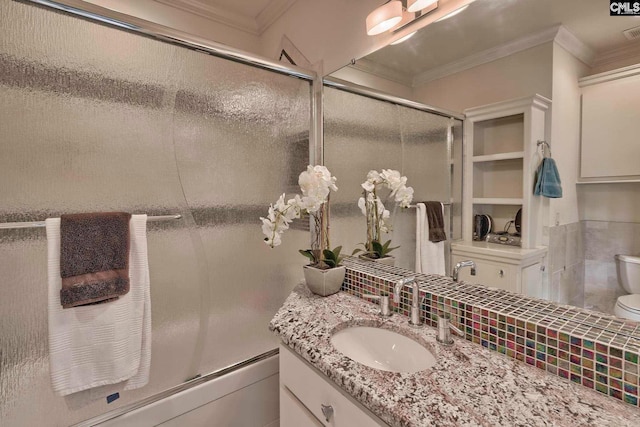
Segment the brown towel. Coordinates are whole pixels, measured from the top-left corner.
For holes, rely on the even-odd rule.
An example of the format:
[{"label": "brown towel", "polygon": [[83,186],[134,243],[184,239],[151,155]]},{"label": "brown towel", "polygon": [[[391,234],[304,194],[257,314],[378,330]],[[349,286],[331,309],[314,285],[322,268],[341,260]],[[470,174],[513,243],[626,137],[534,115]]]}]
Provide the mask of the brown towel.
[{"label": "brown towel", "polygon": [[106,302],[115,299],[129,292],[128,262],[129,258],[129,224],[131,214],[120,212],[110,213],[89,213],[66,215],[61,215],[60,231],[61,240],[60,266],[62,281],[60,297],[63,308]]},{"label": "brown towel", "polygon": [[444,228],[443,207],[441,202],[430,201],[424,203],[426,207],[426,213],[429,229],[429,240],[435,243],[447,240],[446,234]]}]

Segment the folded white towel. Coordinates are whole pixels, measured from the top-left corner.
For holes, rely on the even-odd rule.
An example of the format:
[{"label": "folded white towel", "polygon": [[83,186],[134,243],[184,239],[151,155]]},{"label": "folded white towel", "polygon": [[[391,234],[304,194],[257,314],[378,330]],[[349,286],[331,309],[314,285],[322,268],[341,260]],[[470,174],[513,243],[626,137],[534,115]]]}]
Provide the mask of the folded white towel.
[{"label": "folded white towel", "polygon": [[50,218],[45,221],[48,245],[48,307],[50,372],[54,391],[62,396],[103,385],[124,382],[124,389],[140,388],[147,384],[149,375],[151,354],[151,319],[150,290],[146,233],[147,215],[133,215],[130,221],[130,250],[129,261],[130,291],[116,300],[108,303],[63,309],[60,302],[61,279],[60,274],[60,218]]},{"label": "folded white towel", "polygon": [[424,203],[416,203],[416,254],[415,271],[419,273],[445,275],[445,242],[443,241],[436,243],[429,241],[429,226],[426,213],[426,207]]}]

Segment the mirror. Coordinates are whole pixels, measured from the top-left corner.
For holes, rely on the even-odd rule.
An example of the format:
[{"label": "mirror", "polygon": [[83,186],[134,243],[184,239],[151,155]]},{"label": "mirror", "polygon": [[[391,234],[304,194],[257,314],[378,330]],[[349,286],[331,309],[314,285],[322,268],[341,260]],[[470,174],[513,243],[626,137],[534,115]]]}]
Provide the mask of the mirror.
[{"label": "mirror", "polygon": [[[543,276],[544,298],[613,315],[617,297],[627,294],[618,283],[614,256],[619,253],[633,255],[640,253],[638,234],[639,214],[629,213],[622,222],[612,212],[608,217],[594,197],[598,189],[575,185],[576,177],[570,174],[577,170],[579,146],[579,117],[569,122],[555,116],[561,102],[571,99],[573,111],[579,112],[580,92],[578,78],[638,63],[638,41],[629,41],[622,31],[640,26],[638,17],[609,16],[608,2],[586,2],[582,0],[476,0],[463,12],[452,18],[431,24],[419,30],[415,36],[401,44],[388,46],[334,72],[330,77],[350,82],[401,98],[460,112],[472,107],[538,94],[553,100],[556,90],[560,94],[554,102],[554,129],[550,130],[553,153],[559,168],[569,179],[563,179],[565,198],[545,203],[544,207],[548,213],[541,225],[542,244],[548,248]],[[625,194],[619,185],[606,188],[607,193]],[[573,145],[567,145],[565,138],[554,140],[554,135],[573,138]],[[598,204],[598,214],[589,212]],[[330,155],[326,164],[332,168]]]},{"label": "mirror", "polygon": [[[391,239],[390,247],[400,246],[389,254],[394,257],[396,266],[408,269],[415,269],[416,227],[416,203],[420,201],[438,201],[444,204],[444,229],[450,239],[461,239],[461,198],[462,120],[380,100],[331,87],[324,86],[324,162],[338,178],[339,191],[331,198],[332,230],[332,244],[344,246],[343,253],[350,253],[357,248],[362,248],[367,236],[366,220],[357,203],[363,192],[361,184],[366,181],[369,170],[393,169],[407,177],[406,185],[414,189],[412,205],[407,209],[399,208],[392,198],[388,198],[389,190],[380,188],[377,195],[390,212],[390,220],[384,220],[391,228],[390,233],[382,233],[382,244]],[[450,269],[445,264],[443,274]]]}]

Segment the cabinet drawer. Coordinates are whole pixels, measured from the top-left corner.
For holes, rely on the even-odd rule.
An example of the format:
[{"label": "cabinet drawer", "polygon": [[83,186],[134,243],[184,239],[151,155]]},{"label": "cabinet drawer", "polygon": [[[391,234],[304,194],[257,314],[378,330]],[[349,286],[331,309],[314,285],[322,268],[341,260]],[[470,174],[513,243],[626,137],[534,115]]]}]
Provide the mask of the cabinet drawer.
[{"label": "cabinet drawer", "polygon": [[280,427],[323,427],[322,423],[313,416],[309,411],[292,393],[289,389],[281,385],[280,388]]},{"label": "cabinet drawer", "polygon": [[[521,290],[518,282],[518,269],[516,266],[489,261],[473,259],[476,265],[476,276],[471,276],[471,268],[464,268],[459,271],[459,280],[461,280],[486,286],[493,287],[519,293]],[[454,257],[452,263],[455,264],[464,258]]]},{"label": "cabinet drawer", "polygon": [[[369,427],[388,426],[366,408],[350,398],[345,393],[326,379],[287,347],[281,344],[280,349],[280,375],[281,387],[286,387],[306,408],[316,418],[320,421],[321,425],[336,427]],[[331,406],[334,411],[328,422],[322,411],[322,405]],[[281,420],[285,420],[286,416],[281,413]],[[281,427],[290,427],[283,423]]]}]

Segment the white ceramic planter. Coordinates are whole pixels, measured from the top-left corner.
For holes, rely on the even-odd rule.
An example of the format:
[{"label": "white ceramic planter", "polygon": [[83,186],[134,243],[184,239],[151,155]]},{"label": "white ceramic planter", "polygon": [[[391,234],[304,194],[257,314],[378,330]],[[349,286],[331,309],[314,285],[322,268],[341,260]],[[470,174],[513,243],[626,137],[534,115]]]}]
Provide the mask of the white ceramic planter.
[{"label": "white ceramic planter", "polygon": [[310,266],[304,266],[304,274],[307,287],[315,294],[322,296],[327,296],[338,292],[341,288],[345,276],[346,270],[346,266],[340,266],[335,268],[323,270]]}]

